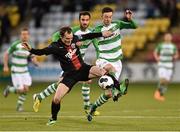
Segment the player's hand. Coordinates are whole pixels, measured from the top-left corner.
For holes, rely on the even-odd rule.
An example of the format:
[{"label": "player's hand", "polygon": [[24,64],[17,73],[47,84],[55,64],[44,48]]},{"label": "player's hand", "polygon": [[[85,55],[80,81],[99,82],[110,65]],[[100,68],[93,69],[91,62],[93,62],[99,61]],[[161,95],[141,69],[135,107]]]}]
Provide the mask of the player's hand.
[{"label": "player's hand", "polygon": [[112,31],[103,31],[102,33],[103,37],[106,37],[104,38],[109,37],[113,35]]},{"label": "player's hand", "polygon": [[127,9],[124,14],[125,16],[129,21],[132,20],[132,14],[133,14],[131,10]]},{"label": "player's hand", "polygon": [[7,73],[8,71],[9,73],[9,67],[8,66],[4,66],[3,68],[3,72]]},{"label": "player's hand", "polygon": [[37,59],[36,56],[31,56],[31,60],[34,65],[38,67],[40,64]]},{"label": "player's hand", "polygon": [[79,41],[75,43],[77,44],[76,45],[79,47],[84,44],[82,43],[84,42]]},{"label": "player's hand", "polygon": [[22,44],[23,48],[29,51],[32,49],[30,45],[26,42],[23,42]]}]

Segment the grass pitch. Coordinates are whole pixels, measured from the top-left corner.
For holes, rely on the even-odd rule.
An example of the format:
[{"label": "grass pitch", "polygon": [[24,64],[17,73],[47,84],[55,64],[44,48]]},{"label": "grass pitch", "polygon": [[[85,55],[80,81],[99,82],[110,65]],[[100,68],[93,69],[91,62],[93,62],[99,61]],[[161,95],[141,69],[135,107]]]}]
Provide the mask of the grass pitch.
[{"label": "grass pitch", "polygon": [[[159,131],[163,130],[170,131],[176,130],[176,131],[180,130],[180,84],[171,84],[166,94],[166,98],[165,102],[159,102],[153,99],[153,94],[157,84],[146,83],[140,84],[130,84],[127,95],[123,96],[118,102],[114,102],[111,100],[97,110],[100,111],[101,115],[93,118],[92,122],[88,122],[85,114],[83,110],[83,103],[82,99],[81,94],[80,84],[76,85],[68,95],[64,99],[61,106],[61,111],[58,117],[58,122],[53,126],[46,126],[47,121],[50,116],[50,111],[52,95],[41,103],[40,109],[38,113],[33,112],[32,105],[33,105],[32,96],[33,94],[42,90],[51,83],[34,83],[29,92],[24,106],[25,112],[15,112],[17,98],[16,94],[10,94],[7,99],[2,96],[2,91],[6,84],[0,84],[0,93],[1,91],[0,100],[0,131],[132,131],[130,130],[139,131]],[[91,89],[91,100],[93,103],[98,96],[99,96],[102,91],[97,85],[93,85]]]}]

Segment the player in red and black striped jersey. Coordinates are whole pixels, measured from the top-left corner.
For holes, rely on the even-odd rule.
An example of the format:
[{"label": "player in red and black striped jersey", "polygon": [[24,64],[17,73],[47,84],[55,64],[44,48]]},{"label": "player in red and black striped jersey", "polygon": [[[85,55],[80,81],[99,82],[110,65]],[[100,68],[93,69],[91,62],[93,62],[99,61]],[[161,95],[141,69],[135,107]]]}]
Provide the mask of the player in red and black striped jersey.
[{"label": "player in red and black striped jersey", "polygon": [[[80,69],[80,68],[84,63],[81,56],[80,51],[76,43],[83,40],[90,39],[97,37],[102,37],[102,33],[91,33],[79,36],[74,35],[73,36],[71,32],[68,36],[70,38],[64,38],[58,40],[58,42],[54,42],[49,46],[43,49],[32,49],[29,51],[33,54],[40,55],[45,55],[54,54],[59,61],[63,71],[66,72],[72,70],[76,70]],[[63,42],[63,40],[64,39],[70,39],[68,40],[64,40],[67,42]],[[71,38],[73,40],[70,40]]]},{"label": "player in red and black striped jersey", "polygon": [[59,84],[52,102],[51,112],[52,116],[47,125],[50,125],[55,123],[57,119],[57,115],[60,109],[60,102],[62,99],[71,89],[78,81],[88,81],[89,79],[101,76],[107,73],[106,70],[100,68],[96,66],[92,66],[85,64],[81,57],[79,49],[77,45],[79,45],[78,41],[82,41],[88,39],[92,39],[98,37],[108,37],[112,35],[111,31],[105,31],[101,33],[90,33],[82,35],[78,35],[78,36],[72,34],[72,31],[70,27],[62,27],[60,31],[61,38],[56,42],[52,43],[50,46],[43,49],[32,49],[28,43],[23,43],[24,48],[28,50],[33,54],[38,55],[48,55],[53,54],[57,57],[64,72],[62,79]]}]

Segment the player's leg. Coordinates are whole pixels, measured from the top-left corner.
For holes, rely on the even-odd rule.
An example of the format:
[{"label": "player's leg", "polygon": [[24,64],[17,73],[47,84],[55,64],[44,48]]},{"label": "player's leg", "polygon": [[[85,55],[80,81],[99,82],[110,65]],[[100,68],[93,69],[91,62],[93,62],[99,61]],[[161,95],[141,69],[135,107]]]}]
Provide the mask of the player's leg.
[{"label": "player's leg", "polygon": [[159,80],[157,88],[154,94],[154,98],[160,101],[164,101],[164,99],[163,94],[162,94],[164,90],[164,86],[163,85],[165,84],[163,84],[165,81],[166,72],[165,68],[160,67],[159,69],[158,67],[158,72]]},{"label": "player's leg", "polygon": [[[55,93],[58,85],[57,86],[57,82],[55,83],[53,83],[51,84],[42,91],[42,92],[34,94],[33,97],[34,102],[33,105],[33,110],[36,112],[40,111],[39,110],[40,105],[41,101],[48,97],[52,94]],[[62,76],[59,80],[59,83],[62,79]]]},{"label": "player's leg", "polygon": [[[90,80],[86,82],[83,82],[82,87],[82,94],[84,105],[85,114],[86,112],[87,114],[90,109],[91,104],[90,101],[90,83],[92,83],[92,80]],[[94,116],[96,116],[100,115],[100,112],[99,111],[95,111],[94,114]]]},{"label": "player's leg", "polygon": [[[55,93],[55,92],[57,88],[57,84],[56,83],[52,83],[54,84],[51,84],[42,91],[39,93],[34,94],[33,97],[34,100],[37,99],[41,102],[43,100],[48,97],[52,94]],[[60,74],[59,82],[60,81],[62,80],[62,76],[64,72],[62,71]]]},{"label": "player's leg", "polygon": [[[112,80],[113,78],[114,84],[116,89],[113,90],[119,89],[119,93],[120,91],[122,95],[126,94],[127,93],[128,83],[129,85],[129,81],[130,80],[126,79],[121,82],[121,85],[118,80],[120,76],[122,69],[122,64],[120,60],[116,62],[111,62],[111,63],[106,60],[102,59],[98,59],[96,62],[96,65],[101,68],[105,68],[104,69],[109,72],[108,73],[107,75],[111,76]],[[117,93],[116,91],[112,93]]]},{"label": "player's leg", "polygon": [[60,111],[61,101],[63,98],[71,89],[78,81],[78,80],[73,79],[77,76],[75,75],[77,74],[69,73],[65,75],[64,76],[62,80],[58,85],[57,89],[52,102],[51,109],[51,117],[48,122],[47,125],[52,125],[56,123],[58,112]]},{"label": "player's leg", "polygon": [[126,78],[122,81],[119,83],[119,80],[118,82],[122,69],[122,63],[120,60],[116,62],[111,62],[110,64],[109,62],[103,67],[107,70],[108,70],[110,75],[113,79],[115,83],[115,87],[118,88],[119,88],[121,95],[125,95],[127,93],[127,89],[129,84],[129,80]]},{"label": "player's leg", "polygon": [[20,112],[24,110],[23,107],[24,101],[25,103],[27,93],[25,92],[20,94],[19,94],[17,103],[16,110]]},{"label": "player's leg", "polygon": [[[97,107],[99,107],[108,101],[108,99],[112,97],[111,91],[109,90],[108,90],[103,94],[101,94],[99,98],[95,101],[96,102],[92,104],[90,111],[88,114],[88,116],[92,117],[93,114],[94,116],[94,111],[95,113]],[[92,78],[104,75],[108,72],[104,69],[102,68],[100,68],[97,66],[92,66],[89,73],[89,78]]]},{"label": "player's leg", "polygon": [[159,77],[160,79],[158,85],[156,92],[155,90],[154,98],[160,101],[164,101],[165,99],[164,95],[167,90],[168,85],[171,78],[173,72],[172,69],[159,68],[158,75],[159,73]]},{"label": "player's leg", "polygon": [[62,99],[66,94],[69,90],[69,89],[65,84],[61,83],[59,84],[53,99],[51,106],[51,117],[48,122],[47,125],[52,125],[56,123],[58,112],[59,112],[61,107],[60,102]]},{"label": "player's leg", "polygon": [[39,108],[41,101],[48,97],[52,94],[55,93],[55,92],[57,88],[57,83],[53,83],[51,84],[45,89],[41,92],[39,93],[34,94],[33,97],[34,102],[33,107],[34,111],[37,112],[39,111]]},{"label": "player's leg", "polygon": [[121,71],[122,67],[121,65],[120,70],[118,73],[117,71],[111,64],[105,63],[101,63],[106,65],[101,65],[101,64],[99,65],[103,66],[104,69],[110,73],[106,74],[109,75],[113,80],[115,84],[116,89],[117,88],[120,88],[120,90],[115,89],[111,89],[105,90],[105,93],[100,95],[100,96],[93,104],[89,113],[87,116],[88,121],[91,121],[92,120],[92,116],[94,112],[97,108],[101,106],[108,101],[108,99],[112,97],[113,95],[113,100],[116,101],[118,100],[119,96],[126,94],[128,85],[129,82],[125,82],[120,85],[117,79],[115,78],[119,78]]},{"label": "player's leg", "polygon": [[3,93],[4,97],[6,97],[10,94],[8,93],[18,93],[18,88],[20,80],[19,75],[17,74],[13,74],[12,72],[11,77],[13,85],[14,86],[9,86],[9,85],[4,89]]},{"label": "player's leg", "polygon": [[88,110],[90,106],[90,83],[91,79],[89,82],[83,82],[82,85],[82,89],[81,87],[82,93],[82,95],[84,107],[85,110]]},{"label": "player's leg", "polygon": [[32,81],[31,77],[29,73],[25,73],[21,75],[20,74],[20,78],[19,87],[21,91],[19,94],[19,97],[18,98],[16,110],[19,111],[23,111],[23,105],[26,99],[27,92],[29,91],[29,86],[31,86],[32,82]]}]

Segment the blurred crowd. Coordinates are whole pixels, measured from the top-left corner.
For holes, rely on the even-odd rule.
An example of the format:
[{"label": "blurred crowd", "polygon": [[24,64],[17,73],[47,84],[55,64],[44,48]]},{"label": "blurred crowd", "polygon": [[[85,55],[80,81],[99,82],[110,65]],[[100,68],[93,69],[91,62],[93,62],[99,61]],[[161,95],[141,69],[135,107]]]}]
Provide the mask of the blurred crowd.
[{"label": "blurred crowd", "polygon": [[41,22],[44,15],[50,11],[50,7],[54,5],[56,6],[59,5],[62,7],[62,12],[72,12],[86,10],[86,11],[90,11],[95,5],[100,4],[108,4],[115,3],[119,6],[118,10],[124,10],[128,8],[132,10],[137,10],[137,4],[143,3],[147,3],[145,9],[147,14],[146,18],[152,18],[161,16],[164,17],[169,17],[171,21],[172,26],[176,25],[178,22],[178,11],[176,7],[177,2],[180,2],[177,0],[145,0],[147,1],[141,0],[97,0],[99,1],[91,0],[1,0],[0,3],[0,46],[4,43],[9,43],[10,39],[10,35],[11,29],[15,28],[16,27],[28,17],[32,17],[35,21],[35,27],[37,28],[41,27]]}]

